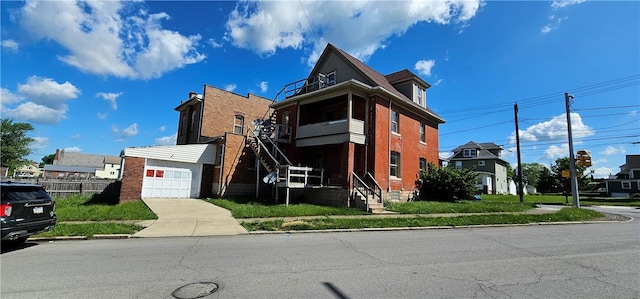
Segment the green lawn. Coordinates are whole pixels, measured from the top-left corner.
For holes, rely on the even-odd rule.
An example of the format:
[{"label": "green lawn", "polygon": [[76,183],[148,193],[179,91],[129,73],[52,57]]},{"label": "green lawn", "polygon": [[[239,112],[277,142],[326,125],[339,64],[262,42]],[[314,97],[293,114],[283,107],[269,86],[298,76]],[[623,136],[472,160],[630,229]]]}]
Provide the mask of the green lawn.
[{"label": "green lawn", "polygon": [[73,196],[65,198],[56,198],[56,202],[55,211],[59,222],[70,221],[94,221],[117,220],[144,220],[157,219],[156,215],[146,206],[142,200],[135,201],[119,204],[114,204],[97,202],[88,196]]},{"label": "green lawn", "polygon": [[369,213],[355,209],[343,208],[305,204],[290,204],[288,207],[283,204],[275,205],[271,205],[253,202],[244,202],[240,200],[214,199],[208,199],[207,201],[231,211],[234,218],[258,218],[281,217],[310,216],[348,215],[367,215]]},{"label": "green lawn", "polygon": [[402,203],[385,203],[386,210],[397,212],[403,214],[424,214],[447,213],[477,213],[500,212],[522,212],[531,209],[535,207],[533,203],[520,204],[517,200],[515,202],[511,201],[464,201],[453,203],[443,202],[421,201]]},{"label": "green lawn", "polygon": [[35,238],[42,237],[67,236],[84,236],[90,238],[97,234],[132,234],[143,229],[143,227],[134,224],[130,224],[106,222],[97,222],[93,223],[81,223],[77,224],[63,223],[57,223],[52,231],[42,233],[34,236]]},{"label": "green lawn", "polygon": [[[640,206],[640,198],[616,198],[604,197],[582,196],[580,198],[580,204],[585,206],[594,205],[605,205],[628,206]],[[537,203],[546,204],[566,204],[565,196],[557,195],[524,195],[524,202],[531,204]],[[514,203],[519,202],[519,197],[514,195],[481,195],[482,202],[498,203]],[[568,204],[572,205],[572,197],[568,196]]]},{"label": "green lawn", "polygon": [[516,215],[512,214],[486,215],[474,215],[451,217],[432,217],[388,218],[333,218],[329,217],[299,220],[288,222],[281,220],[274,220],[247,222],[241,224],[249,231],[256,231],[260,230],[273,231],[310,230],[339,229],[382,228],[405,227],[457,226],[500,224],[520,224],[546,222],[579,221],[594,220],[603,216],[602,214],[591,210],[572,208],[565,208],[555,213],[531,215],[527,214]]}]

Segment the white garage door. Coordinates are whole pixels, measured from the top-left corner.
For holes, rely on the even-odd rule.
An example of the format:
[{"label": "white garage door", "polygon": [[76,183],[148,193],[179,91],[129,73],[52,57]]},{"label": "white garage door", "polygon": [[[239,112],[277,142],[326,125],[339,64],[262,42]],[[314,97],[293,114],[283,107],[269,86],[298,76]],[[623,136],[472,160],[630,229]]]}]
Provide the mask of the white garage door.
[{"label": "white garage door", "polygon": [[165,161],[148,159],[145,168],[142,189],[142,198],[197,198],[199,191],[199,170],[200,166],[196,164]]}]

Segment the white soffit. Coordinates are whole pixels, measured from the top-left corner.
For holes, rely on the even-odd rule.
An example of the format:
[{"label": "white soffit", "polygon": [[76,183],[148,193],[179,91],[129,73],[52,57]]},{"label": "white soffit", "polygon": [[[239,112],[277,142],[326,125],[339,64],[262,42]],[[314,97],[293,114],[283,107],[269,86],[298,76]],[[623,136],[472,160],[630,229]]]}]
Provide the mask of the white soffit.
[{"label": "white soffit", "polygon": [[129,147],[124,149],[124,156],[135,157],[168,161],[173,161],[189,163],[206,164],[215,164],[216,148],[216,144],[188,144],[186,145],[158,146],[138,147]]}]

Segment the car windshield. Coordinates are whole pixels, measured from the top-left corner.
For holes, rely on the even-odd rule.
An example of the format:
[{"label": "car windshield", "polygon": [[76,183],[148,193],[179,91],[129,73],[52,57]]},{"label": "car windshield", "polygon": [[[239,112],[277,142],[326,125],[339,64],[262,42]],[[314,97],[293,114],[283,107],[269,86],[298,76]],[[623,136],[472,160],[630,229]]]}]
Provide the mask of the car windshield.
[{"label": "car windshield", "polygon": [[33,199],[48,199],[50,198],[44,189],[39,189],[32,188],[28,189],[20,189],[14,190],[7,192],[2,192],[1,199],[3,202],[8,201],[17,201]]}]

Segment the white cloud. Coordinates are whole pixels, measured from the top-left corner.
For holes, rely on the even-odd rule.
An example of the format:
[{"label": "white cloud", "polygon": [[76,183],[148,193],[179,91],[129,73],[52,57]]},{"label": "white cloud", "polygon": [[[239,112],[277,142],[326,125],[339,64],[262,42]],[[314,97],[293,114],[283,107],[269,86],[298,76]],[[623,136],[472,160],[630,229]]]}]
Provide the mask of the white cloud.
[{"label": "white cloud", "polygon": [[1,87],[0,92],[0,101],[3,106],[6,105],[16,103],[24,99],[23,98],[23,97],[13,93],[9,90]]},{"label": "white cloud", "polygon": [[86,73],[125,78],[146,79],[160,77],[163,73],[202,61],[206,56],[197,52],[197,48],[201,35],[184,36],[177,32],[163,29],[160,21],[171,18],[165,13],[148,14],[142,2],[96,1],[28,1],[22,9],[20,22],[23,27],[39,39],[52,40],[68,50],[68,54],[57,58],[61,61],[75,67]]},{"label": "white cloud", "polygon": [[19,48],[19,44],[16,41],[9,39],[5,40],[2,40],[1,45],[2,47],[7,49],[13,52],[17,52]]},{"label": "white cloud", "polygon": [[7,117],[39,124],[55,124],[66,118],[67,107],[55,109],[32,102],[26,102],[12,109],[4,107],[2,107],[2,111],[3,117]]},{"label": "white cloud", "polygon": [[109,101],[111,105],[111,108],[115,110],[117,109],[117,101],[116,103],[117,98],[123,94],[122,92],[118,93],[110,93],[98,92],[96,95],[96,97],[100,97],[107,101]]},{"label": "white cloud", "polygon": [[612,169],[611,169],[607,167],[600,167],[593,169],[593,174],[594,178],[608,178],[610,174],[615,174]]},{"label": "white cloud", "polygon": [[235,84],[229,84],[224,86],[224,89],[229,92],[233,92],[237,87],[237,85]]},{"label": "white cloud", "polygon": [[220,48],[224,45],[221,43],[216,42],[214,39],[210,39],[206,42],[209,44],[214,48]]},{"label": "white cloud", "polygon": [[587,0],[559,0],[551,2],[551,6],[554,8],[562,8],[573,5],[579,4],[584,2]]},{"label": "white cloud", "polygon": [[439,152],[439,159],[443,159],[444,160],[452,156],[451,152]]},{"label": "white cloud", "polygon": [[116,140],[118,141],[122,141],[126,138],[130,137],[135,136],[138,134],[138,127],[137,123],[133,123],[133,124],[126,128],[121,130],[115,125],[112,126],[112,130],[116,136]]},{"label": "white cloud", "polygon": [[[568,140],[568,127],[565,113],[551,118],[551,120],[536,124],[529,127],[524,130],[519,131],[521,141],[528,141],[532,142],[537,141],[556,141],[560,140],[564,141]],[[578,113],[571,113],[571,122],[573,138],[581,138],[594,135],[594,131],[588,126],[583,123],[581,117]],[[515,132],[512,132],[509,138],[511,144],[515,144]]]},{"label": "white cloud", "polygon": [[97,113],[97,118],[101,120],[105,120],[107,118],[107,114],[99,113]]},{"label": "white cloud", "polygon": [[[41,124],[55,124],[66,117],[66,113],[68,108],[65,102],[76,98],[80,95],[81,91],[68,81],[61,84],[49,78],[34,76],[30,76],[25,84],[18,84],[18,88],[17,95],[6,89],[2,88],[2,103],[0,108],[2,113],[11,118]],[[21,101],[26,101],[16,107],[11,105]]]},{"label": "white cloud", "polygon": [[[328,42],[334,44],[362,61],[366,61],[378,49],[385,47],[385,43],[391,36],[401,36],[410,28],[420,22],[432,22],[438,24],[465,23],[475,16],[481,4],[481,0],[466,1],[462,0],[433,0],[431,1],[310,1],[294,2],[284,1],[240,2],[230,15],[226,25],[225,39],[237,47],[250,49],[264,56],[272,55],[279,49],[291,48],[296,49],[311,46],[312,50],[307,59],[307,65],[313,65]],[[344,34],[347,27],[350,34]]]},{"label": "white cloud", "polygon": [[161,132],[165,132],[166,128],[166,126],[162,126],[157,129]]},{"label": "white cloud", "polygon": [[552,28],[548,25],[546,25],[541,28],[541,32],[544,34],[546,34],[552,31]]},{"label": "white cloud", "polygon": [[71,136],[70,137],[70,138],[76,140],[81,138],[81,135],[79,134],[75,134]]},{"label": "white cloud", "polygon": [[81,148],[77,147],[78,146],[74,146],[72,147],[68,147],[63,149],[64,151],[69,152],[80,152],[82,151]]},{"label": "white cloud", "polygon": [[268,88],[268,83],[267,81],[263,81],[261,82],[260,82],[259,86],[261,90],[263,93],[267,92]]},{"label": "white cloud", "polygon": [[154,145],[175,145],[176,143],[177,138],[177,134],[172,134],[174,135],[157,138],[156,137]]},{"label": "white cloud", "polygon": [[431,74],[431,70],[435,65],[435,61],[433,60],[421,60],[417,62],[416,63],[414,67],[421,75],[430,76]]},{"label": "white cloud", "polygon": [[439,79],[434,83],[433,84],[434,86],[438,86],[445,80],[443,79]]},{"label": "white cloud", "polygon": [[552,145],[547,149],[544,151],[546,158],[551,159],[559,158],[564,157],[568,157],[569,155],[569,148],[568,143],[565,143],[560,146]]},{"label": "white cloud", "polygon": [[77,98],[80,95],[81,91],[71,83],[67,81],[61,84],[49,78],[34,76],[32,76],[27,79],[27,83],[18,85],[18,93],[21,95],[38,104],[44,105],[51,108],[60,108],[64,106],[64,101]]},{"label": "white cloud", "polygon": [[617,148],[612,146],[608,146],[604,149],[606,150],[601,151],[600,154],[608,156],[615,155],[624,154],[626,153],[626,149],[622,146],[617,147]]},{"label": "white cloud", "polygon": [[47,137],[30,137],[34,140],[33,141],[29,146],[33,153],[34,152],[38,152],[45,149],[48,146],[49,140]]}]

